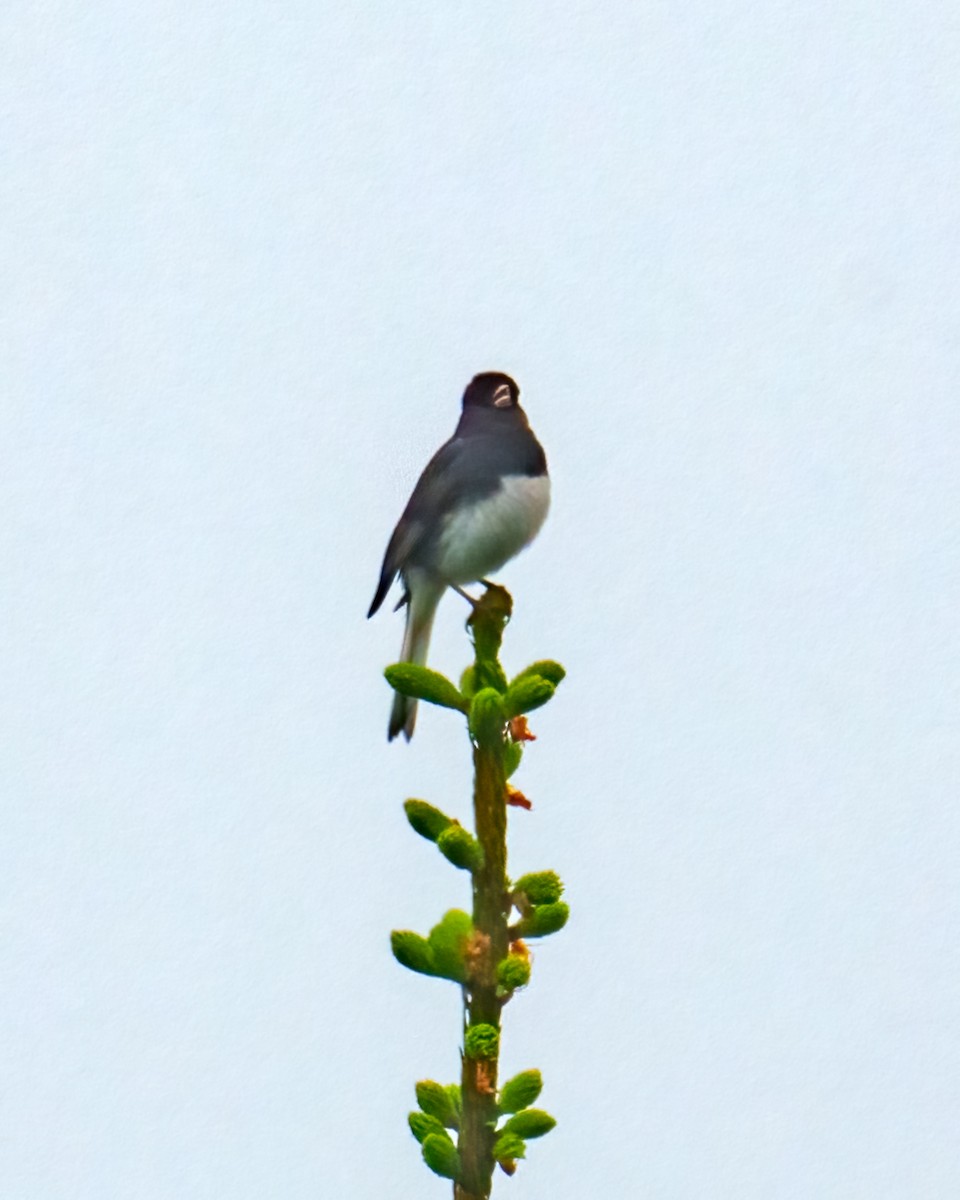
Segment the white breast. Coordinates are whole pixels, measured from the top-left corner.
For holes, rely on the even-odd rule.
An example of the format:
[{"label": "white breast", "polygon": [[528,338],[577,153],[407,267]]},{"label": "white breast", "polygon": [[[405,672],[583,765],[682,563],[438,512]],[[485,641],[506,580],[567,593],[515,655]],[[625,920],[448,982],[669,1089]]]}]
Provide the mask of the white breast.
[{"label": "white breast", "polygon": [[498,491],[466,509],[461,509],[448,517],[439,541],[437,567],[442,577],[456,584],[466,584],[493,574],[531,542],[541,527],[549,509],[550,483],[546,475],[534,477],[517,475],[505,477]]}]

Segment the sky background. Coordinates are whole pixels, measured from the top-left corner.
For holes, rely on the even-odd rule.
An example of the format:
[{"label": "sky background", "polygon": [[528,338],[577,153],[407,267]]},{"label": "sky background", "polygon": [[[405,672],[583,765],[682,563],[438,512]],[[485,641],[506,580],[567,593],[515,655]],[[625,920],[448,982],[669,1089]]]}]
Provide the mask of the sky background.
[{"label": "sky background", "polygon": [[[960,1195],[960,741],[958,737],[960,456],[960,21],[941,3],[529,3],[289,4],[7,0],[0,15],[0,504],[0,929],[0,1194],[12,1200],[236,1200],[446,1196],[405,1128],[416,1079],[458,1077],[459,999],[453,987],[403,972],[388,954],[391,927],[425,928],[468,899],[465,879],[405,826],[400,802],[418,795],[467,818],[470,746],[453,714],[423,710],[413,744],[386,744],[389,692],[380,672],[399,652],[401,615],[365,619],[387,537],[425,460],[453,430],[464,384],[482,368],[513,373],[552,468],[555,506],[537,543],[501,573],[517,604],[503,654],[509,670],[552,656],[570,671],[516,779],[535,807],[511,816],[513,871],[555,868],[567,882],[571,924],[537,948],[532,986],[505,1011],[505,1072],[540,1066],[557,1128],[494,1196],[660,1200],[932,1200]],[[468,661],[461,600],[441,605],[430,662],[453,675]]]}]

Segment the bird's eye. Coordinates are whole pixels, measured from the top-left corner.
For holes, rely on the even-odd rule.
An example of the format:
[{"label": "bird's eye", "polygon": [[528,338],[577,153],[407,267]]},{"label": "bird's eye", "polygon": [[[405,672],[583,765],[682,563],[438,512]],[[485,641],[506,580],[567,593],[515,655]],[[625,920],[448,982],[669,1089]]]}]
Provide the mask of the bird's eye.
[{"label": "bird's eye", "polygon": [[492,399],[492,405],[496,407],[508,407],[512,402],[512,397],[511,390],[508,384],[500,384],[494,392]]}]

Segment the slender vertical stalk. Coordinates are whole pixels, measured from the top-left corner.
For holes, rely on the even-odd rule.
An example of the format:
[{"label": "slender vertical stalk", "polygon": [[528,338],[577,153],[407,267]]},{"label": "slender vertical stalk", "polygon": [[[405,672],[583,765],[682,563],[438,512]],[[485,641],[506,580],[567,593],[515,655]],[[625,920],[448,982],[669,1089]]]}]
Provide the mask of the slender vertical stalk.
[{"label": "slender vertical stalk", "polygon": [[[468,622],[474,643],[474,664],[460,686],[423,665],[406,662],[387,666],[384,675],[397,693],[466,715],[473,749],[475,833],[422,799],[410,798],[403,805],[409,824],[455,867],[471,873],[472,914],[451,908],[425,937],[413,930],[392,930],[390,947],[400,965],[424,975],[451,981],[464,990],[464,1023],[460,1086],[425,1079],[416,1084],[418,1110],[408,1114],[409,1129],[420,1144],[423,1161],[435,1175],[454,1181],[454,1200],[490,1200],[496,1163],[511,1175],[525,1155],[527,1141],[549,1132],[557,1124],[550,1114],[533,1107],[543,1085],[539,1070],[527,1069],[498,1086],[501,1016],[505,1003],[530,980],[530,958],[524,941],[553,934],[565,924],[570,909],[560,899],[564,886],[554,871],[530,872],[511,882],[507,878],[507,802],[528,806],[520,793],[510,789],[506,781],[520,765],[524,741],[533,740],[526,727],[525,715],[548,702],[565,673],[561,665],[548,659],[536,661],[508,682],[498,659],[502,638],[513,605],[508,592],[490,583]],[[513,908],[517,915],[513,925],[507,925]]]},{"label": "slender vertical stalk", "polygon": [[[479,741],[473,749],[475,834],[483,853],[482,865],[473,872],[473,921],[475,932],[475,953],[467,1004],[468,1026],[486,1024],[499,1031],[503,1001],[497,996],[496,965],[508,953],[508,896],[506,866],[506,781],[502,738]],[[458,1147],[462,1165],[461,1181],[454,1188],[455,1200],[487,1200],[492,1189],[494,1127],[497,1115],[496,1097],[499,1047],[495,1057],[476,1060],[464,1054],[462,1066],[462,1121]],[[504,685],[498,657],[503,630],[512,608],[509,594],[499,587],[490,587],[469,619],[475,640],[475,688]]]}]

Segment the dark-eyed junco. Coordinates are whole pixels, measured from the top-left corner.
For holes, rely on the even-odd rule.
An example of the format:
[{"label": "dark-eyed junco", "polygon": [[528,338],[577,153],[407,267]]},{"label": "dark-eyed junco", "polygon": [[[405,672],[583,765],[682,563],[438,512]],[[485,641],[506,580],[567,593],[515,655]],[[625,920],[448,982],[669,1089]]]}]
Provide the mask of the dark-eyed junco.
[{"label": "dark-eyed junco", "polygon": [[[405,591],[397,607],[408,604],[401,660],[424,665],[436,609],[445,589],[478,581],[495,572],[533,540],[544,520],[549,506],[550,488],[545,456],[519,403],[519,388],[512,378],[500,372],[487,372],[476,375],[464,391],[461,417],[452,438],[441,447],[425,468],[389,541],[368,618],[379,609],[396,575],[400,574]],[[401,730],[409,741],[415,726],[417,700],[397,694],[394,699],[387,733],[391,741]]]}]

